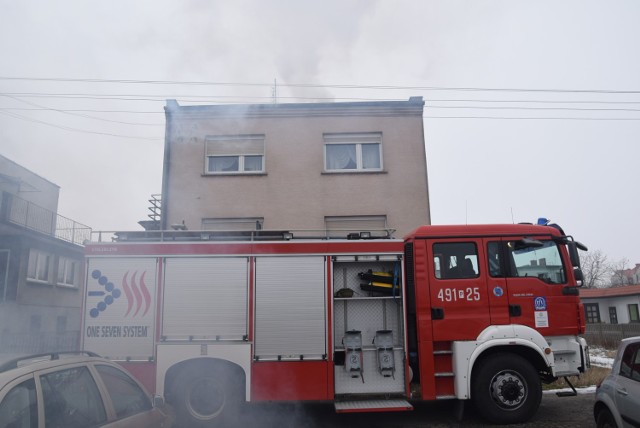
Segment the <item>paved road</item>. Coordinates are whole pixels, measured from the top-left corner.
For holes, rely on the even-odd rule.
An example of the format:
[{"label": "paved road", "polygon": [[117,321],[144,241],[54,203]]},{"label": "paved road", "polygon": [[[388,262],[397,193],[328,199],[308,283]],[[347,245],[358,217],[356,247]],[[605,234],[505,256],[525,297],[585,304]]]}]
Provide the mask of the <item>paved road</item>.
[{"label": "paved road", "polygon": [[[245,428],[427,428],[485,428],[495,426],[483,422],[476,414],[471,405],[466,406],[462,421],[458,422],[455,416],[455,406],[454,401],[421,403],[417,405],[414,411],[394,413],[366,413],[336,414],[331,404],[308,404],[304,405],[282,404],[253,404],[247,407],[237,421],[237,426]],[[508,427],[529,428],[537,427],[550,428],[574,428],[595,427],[592,414],[594,393],[587,393],[572,397],[558,397],[553,394],[544,394],[540,408],[535,417],[529,422],[524,424],[507,425]]]}]

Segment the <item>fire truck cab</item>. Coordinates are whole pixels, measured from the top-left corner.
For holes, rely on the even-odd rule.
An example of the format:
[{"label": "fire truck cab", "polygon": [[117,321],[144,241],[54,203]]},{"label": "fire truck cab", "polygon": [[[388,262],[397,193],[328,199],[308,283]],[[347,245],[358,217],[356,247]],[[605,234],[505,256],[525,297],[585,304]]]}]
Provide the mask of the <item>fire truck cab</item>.
[{"label": "fire truck cab", "polygon": [[327,237],[297,239],[291,232],[257,231],[239,235],[207,231],[119,232],[113,242],[87,243],[87,274],[82,347],[121,362],[146,386],[174,406],[180,422],[190,426],[222,426],[244,401],[333,401],[338,412],[410,410],[412,401],[443,399],[474,400],[482,416],[495,424],[527,421],[537,410],[541,397],[541,382],[582,374],[588,366],[586,343],[579,335],[584,332],[584,317],[577,286],[581,276],[575,242],[556,227],[533,225],[476,225],[468,226],[424,226],[409,234],[404,241],[360,233],[341,240]]}]

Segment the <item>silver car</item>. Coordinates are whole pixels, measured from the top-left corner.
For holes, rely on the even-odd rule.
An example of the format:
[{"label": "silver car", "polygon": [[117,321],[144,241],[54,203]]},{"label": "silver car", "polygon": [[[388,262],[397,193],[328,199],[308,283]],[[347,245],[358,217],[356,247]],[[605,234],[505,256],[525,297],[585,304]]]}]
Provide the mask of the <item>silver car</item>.
[{"label": "silver car", "polygon": [[120,366],[108,360],[84,353],[52,353],[15,359],[0,366],[0,428],[86,428],[96,426],[114,428],[134,427],[138,428],[155,427],[170,427],[172,423],[171,418],[153,403],[145,389]]},{"label": "silver car", "polygon": [[594,406],[594,416],[598,427],[609,427],[616,428],[640,426],[640,336],[622,340],[616,354],[611,373],[596,388],[596,402]]}]

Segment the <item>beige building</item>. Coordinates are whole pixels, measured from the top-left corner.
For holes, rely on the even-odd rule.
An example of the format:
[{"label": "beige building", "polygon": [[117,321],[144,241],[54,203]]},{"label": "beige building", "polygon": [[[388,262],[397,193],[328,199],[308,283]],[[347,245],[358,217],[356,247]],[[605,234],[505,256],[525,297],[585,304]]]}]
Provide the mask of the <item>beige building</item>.
[{"label": "beige building", "polygon": [[421,96],[404,101],[303,104],[179,106],[173,99],[167,102],[162,204],[162,230],[183,225],[190,230],[293,230],[297,233],[343,235],[348,231],[357,231],[393,229],[398,238],[420,225],[430,223],[424,133],[422,116],[424,103]]}]

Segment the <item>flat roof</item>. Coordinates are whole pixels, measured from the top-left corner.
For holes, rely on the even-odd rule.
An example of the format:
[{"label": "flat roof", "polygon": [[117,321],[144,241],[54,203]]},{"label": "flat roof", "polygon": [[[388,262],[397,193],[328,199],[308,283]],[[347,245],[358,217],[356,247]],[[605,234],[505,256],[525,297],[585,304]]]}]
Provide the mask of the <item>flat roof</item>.
[{"label": "flat roof", "polygon": [[192,116],[241,117],[257,117],[300,116],[308,117],[321,116],[347,116],[351,115],[362,116],[418,116],[422,117],[424,105],[423,97],[411,97],[406,101],[376,101],[321,103],[293,103],[259,104],[209,105],[198,105],[182,106],[175,100],[170,99],[166,101],[165,112],[166,116]]}]

